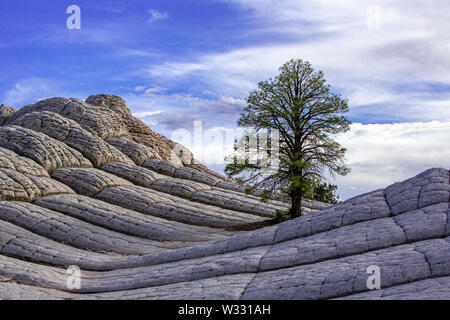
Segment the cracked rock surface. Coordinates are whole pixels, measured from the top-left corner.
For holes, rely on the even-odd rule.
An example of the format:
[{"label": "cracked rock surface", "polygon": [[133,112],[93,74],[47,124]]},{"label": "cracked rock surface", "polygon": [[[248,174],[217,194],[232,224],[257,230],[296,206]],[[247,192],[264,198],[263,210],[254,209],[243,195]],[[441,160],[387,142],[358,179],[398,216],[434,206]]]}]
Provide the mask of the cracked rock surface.
[{"label": "cracked rock surface", "polygon": [[[259,190],[247,195],[245,187],[209,169],[197,161],[188,149],[154,132],[133,115],[122,98],[111,95],[95,95],[85,101],[65,98],[51,98],[19,109],[0,105],[0,299],[293,299],[450,299],[450,172],[443,168],[429,169],[411,178],[353,198],[332,206],[314,201],[304,201],[308,214],[296,219],[250,231],[232,231],[243,225],[268,223],[279,210],[289,210],[289,203],[275,200],[261,202]],[[81,268],[81,289],[70,289],[67,285],[67,268],[70,264]],[[368,267],[379,268],[381,289],[372,291],[368,286]]]}]

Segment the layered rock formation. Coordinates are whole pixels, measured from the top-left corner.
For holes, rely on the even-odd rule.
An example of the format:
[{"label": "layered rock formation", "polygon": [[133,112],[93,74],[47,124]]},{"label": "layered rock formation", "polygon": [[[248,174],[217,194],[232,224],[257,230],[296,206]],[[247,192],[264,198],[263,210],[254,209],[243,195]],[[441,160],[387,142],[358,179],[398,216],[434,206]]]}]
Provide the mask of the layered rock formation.
[{"label": "layered rock formation", "polygon": [[[248,195],[243,187],[208,169],[196,160],[189,150],[154,132],[133,116],[121,98],[109,95],[90,96],[86,101],[62,98],[47,99],[20,109],[0,105],[0,239],[0,298],[7,299],[419,299],[450,298],[450,175],[447,169],[430,169],[415,177],[346,201],[332,207],[316,202],[305,203],[311,213],[300,218],[249,232],[239,231],[241,225],[262,224],[271,220],[279,210],[286,210],[289,205],[280,201],[261,202],[258,194]],[[367,282],[371,265],[381,270],[381,290],[369,290]],[[68,287],[68,266],[77,266],[81,269],[80,288]]]}]

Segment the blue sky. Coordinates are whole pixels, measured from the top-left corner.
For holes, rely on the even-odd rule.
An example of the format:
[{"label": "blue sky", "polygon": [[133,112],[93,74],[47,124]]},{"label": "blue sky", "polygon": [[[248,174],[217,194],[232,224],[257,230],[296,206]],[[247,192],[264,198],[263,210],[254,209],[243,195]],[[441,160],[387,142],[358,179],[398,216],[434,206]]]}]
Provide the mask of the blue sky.
[{"label": "blue sky", "polygon": [[[212,0],[118,1],[108,0],[86,1],[48,1],[2,0],[0,4],[0,53],[0,102],[19,108],[47,97],[64,96],[85,99],[91,94],[110,93],[124,97],[134,114],[142,119],[153,129],[177,140],[176,129],[185,128],[191,132],[195,121],[202,121],[203,128],[212,134],[235,128],[235,124],[249,91],[260,81],[276,74],[278,67],[291,58],[301,58],[309,61],[318,69],[323,70],[332,87],[350,100],[349,118],[355,123],[350,133],[337,138],[348,148],[348,163],[354,169],[350,175],[336,180],[343,199],[414,175],[431,166],[448,167],[450,156],[448,149],[450,117],[450,2],[442,0],[429,1],[409,0],[376,1],[354,0],[333,1],[319,0]],[[68,5],[78,5],[81,10],[81,30],[68,30],[66,24]],[[197,154],[219,154],[217,141],[204,141],[202,147],[187,145]],[[221,171],[223,163],[206,163],[213,168]]]}]

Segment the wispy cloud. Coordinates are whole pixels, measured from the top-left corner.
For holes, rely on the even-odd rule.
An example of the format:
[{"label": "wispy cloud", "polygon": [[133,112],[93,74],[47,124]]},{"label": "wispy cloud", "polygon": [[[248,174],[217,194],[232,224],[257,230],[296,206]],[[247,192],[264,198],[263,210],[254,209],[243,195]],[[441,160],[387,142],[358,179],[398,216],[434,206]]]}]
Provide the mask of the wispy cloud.
[{"label": "wispy cloud", "polygon": [[144,86],[144,91],[143,89],[145,95],[148,95],[162,93],[166,92],[168,90],[167,88],[155,87],[145,88]]},{"label": "wispy cloud", "polygon": [[144,118],[157,115],[162,113],[164,111],[156,110],[158,111],[153,111],[135,112],[134,111],[133,116],[140,118]]},{"label": "wispy cloud", "polygon": [[13,87],[6,91],[2,99],[2,103],[16,107],[21,107],[27,104],[33,103],[38,101],[52,96],[61,90],[57,82],[52,80],[37,78],[31,78],[19,81],[15,83]]},{"label": "wispy cloud", "polygon": [[120,0],[113,0],[115,1],[109,0],[98,0],[90,3],[93,7],[99,10],[112,13],[119,14],[123,13],[126,9],[127,7],[126,2],[124,2]]},{"label": "wispy cloud", "polygon": [[29,104],[32,104],[44,99],[55,97],[67,97],[81,99],[83,100],[87,98],[87,95],[81,91],[76,91],[70,88],[70,84],[65,83],[64,81],[47,78],[27,78],[18,81],[9,88],[4,93],[0,98],[0,104],[4,104],[19,108]]},{"label": "wispy cloud", "polygon": [[166,88],[156,87],[137,86],[134,93],[125,96],[126,101],[136,114],[154,128],[156,128],[168,134],[172,131],[182,128],[192,129],[194,125],[194,121],[201,121],[207,126],[214,126],[226,124],[233,125],[246,104],[246,101],[232,96],[226,95],[215,96],[211,91],[205,98],[188,93],[179,92],[171,93]]},{"label": "wispy cloud", "polygon": [[156,50],[150,49],[146,50],[140,49],[121,48],[117,50],[117,55],[121,57],[154,57],[159,55],[157,54]]}]

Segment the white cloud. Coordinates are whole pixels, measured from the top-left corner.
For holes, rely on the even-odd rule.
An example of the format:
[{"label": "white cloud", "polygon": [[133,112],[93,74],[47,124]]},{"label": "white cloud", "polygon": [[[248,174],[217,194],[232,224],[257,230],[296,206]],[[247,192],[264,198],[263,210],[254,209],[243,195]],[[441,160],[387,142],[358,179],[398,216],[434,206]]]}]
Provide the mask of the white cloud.
[{"label": "white cloud", "polygon": [[154,87],[150,87],[152,88],[148,88],[144,90],[144,94],[148,95],[151,94],[162,93],[168,90],[166,89],[168,88]]},{"label": "white cloud", "polygon": [[450,122],[430,121],[432,122],[423,122],[388,124],[374,124],[364,125],[356,123],[352,125],[350,131],[338,137],[338,141],[347,149],[347,162],[352,171],[348,176],[336,177],[340,195],[344,199],[379,188],[383,188],[397,181],[404,180],[432,167],[443,167],[448,169],[450,165],[450,148],[447,147],[450,140]]},{"label": "white cloud", "polygon": [[159,10],[153,9],[148,9],[147,11],[149,14],[148,22],[152,22],[165,19],[169,16],[167,12],[157,11]]},{"label": "white cloud", "polygon": [[128,49],[130,48],[122,48],[118,50],[117,55],[121,57],[127,57],[131,56],[140,57],[152,57],[157,56],[157,53],[153,50],[130,49]]},{"label": "white cloud", "polygon": [[145,90],[147,88],[144,86],[138,86],[134,87],[134,90],[138,92],[141,92]]},{"label": "white cloud", "polygon": [[228,104],[232,104],[237,105],[243,107],[245,107],[247,104],[246,100],[242,99],[235,98],[231,96],[222,96],[221,98],[220,96],[220,101],[225,103]]},{"label": "white cloud", "polygon": [[7,90],[2,98],[2,103],[13,106],[19,108],[27,104],[34,103],[40,100],[58,95],[57,93],[60,93],[60,89],[58,84],[54,81],[46,79],[36,78],[32,78],[28,79],[25,79],[17,82],[11,89]]},{"label": "white cloud", "polygon": [[164,111],[159,110],[155,110],[157,111],[150,111],[138,112],[134,112],[133,115],[134,117],[143,118],[160,114]]},{"label": "white cloud", "polygon": [[171,62],[167,62],[160,65],[153,66],[145,70],[147,73],[153,76],[163,77],[167,77],[182,76],[194,71],[204,70],[208,70],[208,66],[204,63],[187,63]]},{"label": "white cloud", "polygon": [[214,96],[214,93],[212,91],[208,90],[204,90],[202,93],[202,94],[207,95]]}]

